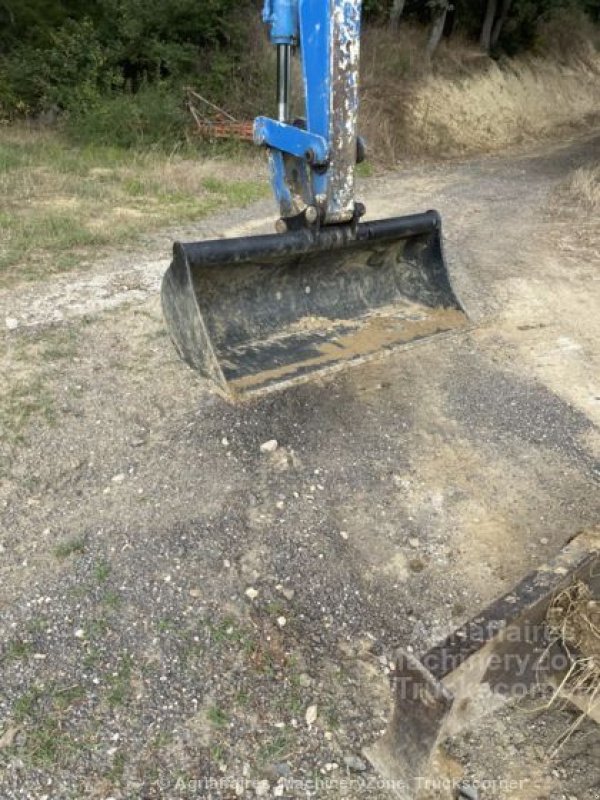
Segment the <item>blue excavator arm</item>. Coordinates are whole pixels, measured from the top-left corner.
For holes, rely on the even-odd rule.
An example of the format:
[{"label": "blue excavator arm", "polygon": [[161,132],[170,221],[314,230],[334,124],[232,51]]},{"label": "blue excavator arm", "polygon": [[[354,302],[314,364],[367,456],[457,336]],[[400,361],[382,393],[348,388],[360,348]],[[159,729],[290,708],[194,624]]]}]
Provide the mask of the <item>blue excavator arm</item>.
[{"label": "blue excavator arm", "polygon": [[[354,174],[357,157],[358,74],[359,64],[361,0],[266,0],[262,17],[270,29],[270,39],[277,49],[277,120],[259,116],[254,123],[254,137],[257,144],[268,148],[273,190],[280,208],[281,220],[278,227],[282,232],[289,228],[350,222],[358,217],[364,208],[355,202]],[[290,118],[290,101],[292,50],[299,46],[304,94],[304,119],[295,123]]]}]

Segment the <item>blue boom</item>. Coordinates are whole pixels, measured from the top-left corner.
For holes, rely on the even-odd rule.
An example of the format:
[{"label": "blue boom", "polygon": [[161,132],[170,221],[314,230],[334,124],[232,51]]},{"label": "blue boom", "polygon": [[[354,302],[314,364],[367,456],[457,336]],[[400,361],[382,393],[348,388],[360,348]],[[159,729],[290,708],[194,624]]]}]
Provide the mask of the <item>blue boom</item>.
[{"label": "blue boom", "polygon": [[[357,155],[358,74],[359,62],[361,0],[266,0],[262,19],[270,26],[270,37],[278,52],[278,120],[260,117],[255,120],[254,133],[256,143],[269,148],[273,189],[283,221],[305,224],[331,224],[351,221],[358,214],[354,194],[354,171]],[[304,118],[300,124],[292,124],[290,117],[290,81],[291,49],[300,45],[304,92]]]}]

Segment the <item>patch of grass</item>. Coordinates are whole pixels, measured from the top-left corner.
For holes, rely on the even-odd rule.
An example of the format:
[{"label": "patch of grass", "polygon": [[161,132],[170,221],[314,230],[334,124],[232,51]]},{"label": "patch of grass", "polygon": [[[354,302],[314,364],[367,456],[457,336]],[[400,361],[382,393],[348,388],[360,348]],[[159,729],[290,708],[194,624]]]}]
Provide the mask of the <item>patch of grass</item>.
[{"label": "patch of grass", "polygon": [[19,756],[29,765],[35,767],[47,767],[62,764],[75,749],[76,745],[73,741],[71,735],[61,727],[61,714],[74,704],[85,697],[85,689],[79,685],[56,687],[43,691],[36,686],[20,696],[13,706],[12,715],[16,723],[26,727],[26,737],[24,746],[19,749]]},{"label": "patch of grass", "polygon": [[189,664],[193,659],[198,658],[205,652],[205,643],[199,640],[195,632],[189,630],[184,632],[178,652],[179,662],[182,669],[187,669]]},{"label": "patch of grass", "polygon": [[267,612],[273,617],[277,617],[285,615],[286,611],[286,606],[279,600],[275,600],[269,602],[266,607]]},{"label": "patch of grass", "polygon": [[212,193],[219,193],[226,189],[226,185],[221,179],[211,177],[205,178],[202,182],[203,188]]},{"label": "patch of grass", "polygon": [[104,560],[100,560],[94,567],[93,574],[94,578],[97,583],[102,583],[106,582],[110,574],[111,570],[110,564]]},{"label": "patch of grass", "polygon": [[12,709],[12,713],[14,718],[17,723],[22,723],[34,716],[39,707],[40,700],[42,696],[41,690],[36,687],[34,687],[21,695],[16,701]]},{"label": "patch of grass", "polygon": [[110,628],[108,621],[103,617],[98,617],[88,622],[85,627],[85,638],[89,641],[95,641],[104,637],[108,632]]},{"label": "patch of grass", "polygon": [[232,618],[227,618],[216,624],[208,625],[211,642],[218,644],[225,642],[234,642],[243,643],[247,632]]},{"label": "patch of grass", "polygon": [[285,702],[287,711],[291,714],[296,716],[300,715],[305,705],[305,699],[303,694],[296,690],[293,689],[287,693]]},{"label": "patch of grass", "polygon": [[78,338],[76,329],[73,327],[62,326],[62,327],[46,332],[44,336],[40,338],[40,357],[46,361],[53,362],[68,359],[72,359],[76,354],[78,350]]},{"label": "patch of grass", "polygon": [[85,654],[83,657],[82,662],[84,669],[88,670],[92,670],[96,668],[100,662],[102,658],[102,653],[101,649],[93,645],[89,645]]},{"label": "patch of grass", "polygon": [[32,636],[37,636],[43,633],[48,628],[49,624],[47,618],[43,617],[34,617],[26,623],[25,630]]},{"label": "patch of grass", "polygon": [[327,726],[331,731],[337,730],[340,726],[339,714],[336,708],[332,706],[328,706],[322,709],[321,715]]},{"label": "patch of grass", "polygon": [[140,179],[136,178],[132,178],[125,181],[123,185],[124,190],[129,196],[134,197],[140,197],[147,193],[150,187],[144,184]]},{"label": "patch of grass", "polygon": [[115,754],[113,760],[112,764],[106,775],[111,781],[118,782],[122,781],[126,763],[126,758],[124,753],[120,751]]},{"label": "patch of grass", "polygon": [[23,641],[21,638],[17,638],[8,642],[0,658],[0,663],[26,659],[31,653],[33,649],[31,643]]},{"label": "patch of grass", "polygon": [[121,706],[126,703],[131,693],[131,676],[133,664],[133,660],[129,655],[125,655],[122,659],[116,674],[112,674],[107,678],[107,682],[110,687],[106,698],[109,706]]},{"label": "patch of grass", "polygon": [[200,218],[219,209],[248,204],[269,192],[263,164],[250,155],[234,158],[209,158],[190,147],[170,155],[155,149],[130,149],[97,145],[74,145],[58,131],[36,130],[23,126],[5,126],[0,131],[0,287],[23,281],[39,280],[51,274],[75,268],[112,246],[136,241],[140,235],[151,230]]},{"label": "patch of grass", "polygon": [[68,761],[70,756],[77,750],[77,746],[69,733],[62,729],[59,720],[52,716],[45,716],[40,719],[28,730],[25,745],[19,752],[25,762],[36,768],[55,768],[59,765],[64,766]]},{"label": "patch of grass", "polygon": [[85,539],[82,537],[74,537],[58,544],[54,550],[54,554],[58,559],[63,560],[74,554],[83,554],[85,550]]},{"label": "patch of grass", "polygon": [[64,745],[68,742],[68,738],[61,732],[58,721],[50,717],[46,717],[39,721],[28,731],[24,753],[31,766],[42,767],[55,766],[59,760],[59,755]]},{"label": "patch of grass", "polygon": [[216,706],[213,706],[207,710],[207,717],[210,722],[217,727],[223,727],[228,724],[229,720],[229,716],[225,711],[220,708]]},{"label": "patch of grass", "polygon": [[250,694],[245,690],[239,690],[235,696],[235,704],[241,707],[247,706],[250,700]]},{"label": "patch of grass", "polygon": [[[53,263],[54,265],[54,272],[59,273],[68,272],[81,266],[82,257],[79,253],[61,252],[55,255]],[[33,267],[29,271],[28,278],[34,281],[39,272]]]},{"label": "patch of grass", "polygon": [[202,181],[203,188],[213,195],[224,196],[233,205],[244,205],[261,198],[266,195],[266,188],[261,184],[249,181],[229,181],[213,177],[207,178]]},{"label": "patch of grass", "polygon": [[171,733],[165,731],[163,732],[159,732],[154,738],[152,742],[152,747],[158,750],[169,745],[173,741],[173,737]]},{"label": "patch of grass", "polygon": [[211,760],[215,762],[220,762],[224,760],[225,754],[225,748],[220,744],[214,744],[210,749],[210,754]]},{"label": "patch of grass", "polygon": [[107,701],[111,707],[124,705],[129,694],[130,689],[129,684],[121,680],[116,682],[111,688],[107,696]]},{"label": "patch of grass", "polygon": [[[28,211],[15,210],[13,214],[0,216],[0,234],[3,239],[3,247],[0,253],[0,270],[15,264],[22,264],[21,277],[28,276],[37,263],[36,258],[30,263],[22,257],[36,246],[42,244],[47,254],[108,244],[116,238],[118,231],[111,235],[108,231],[95,230],[86,225],[70,211],[59,211],[51,209],[38,208],[35,215]],[[51,265],[47,265],[46,273],[54,271]],[[30,254],[35,257],[35,250]]]},{"label": "patch of grass", "polygon": [[85,697],[86,693],[84,687],[77,685],[56,689],[53,694],[53,705],[58,710],[66,710],[75,703]]},{"label": "patch of grass", "polygon": [[283,760],[289,753],[292,747],[294,737],[287,731],[282,731],[273,738],[268,741],[260,748],[258,757],[260,762],[265,763],[271,763]]},{"label": "patch of grass", "polygon": [[26,428],[33,419],[40,418],[48,423],[53,423],[56,417],[55,398],[48,388],[44,376],[40,374],[34,374],[5,385],[3,391],[0,389],[0,438],[10,443],[22,442]]},{"label": "patch of grass", "polygon": [[180,95],[174,88],[152,83],[141,86],[136,93],[118,92],[97,95],[92,106],[79,113],[71,113],[66,123],[67,130],[71,138],[78,142],[95,145],[99,143],[105,145],[117,144],[122,147],[131,148],[145,145],[166,150],[170,150],[183,144],[186,124],[188,120]]},{"label": "patch of grass", "polygon": [[[76,327],[61,325],[49,329],[38,335],[21,334],[10,343],[8,354],[10,363],[7,367],[7,379],[0,383],[0,440],[11,445],[22,442],[25,437],[25,431],[32,422],[37,421],[53,424],[56,419],[56,399],[51,384],[60,367],[62,361],[73,358],[76,354],[79,346]],[[36,482],[32,482],[30,489],[34,487]]]},{"label": "patch of grass", "polygon": [[372,177],[375,173],[374,167],[369,161],[364,161],[357,165],[356,169],[356,173],[358,177],[367,178]]},{"label": "patch of grass", "polygon": [[101,603],[107,608],[112,609],[117,609],[121,605],[122,599],[118,592],[110,590],[103,595]]}]

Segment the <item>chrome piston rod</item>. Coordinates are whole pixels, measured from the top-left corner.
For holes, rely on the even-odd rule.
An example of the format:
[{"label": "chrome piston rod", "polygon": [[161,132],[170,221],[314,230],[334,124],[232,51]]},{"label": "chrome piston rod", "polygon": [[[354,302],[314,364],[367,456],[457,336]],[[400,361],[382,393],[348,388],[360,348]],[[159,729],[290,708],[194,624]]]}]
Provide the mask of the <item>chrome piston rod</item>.
[{"label": "chrome piston rod", "polygon": [[277,110],[279,122],[288,122],[290,115],[291,64],[291,46],[288,44],[281,44],[277,46]]}]

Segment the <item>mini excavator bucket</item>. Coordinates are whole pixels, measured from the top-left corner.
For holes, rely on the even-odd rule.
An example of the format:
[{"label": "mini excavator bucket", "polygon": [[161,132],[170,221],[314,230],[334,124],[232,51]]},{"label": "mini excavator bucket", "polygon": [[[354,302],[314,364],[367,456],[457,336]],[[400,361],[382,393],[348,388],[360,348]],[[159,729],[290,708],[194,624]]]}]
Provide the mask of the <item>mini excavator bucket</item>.
[{"label": "mini excavator bucket", "polygon": [[451,286],[443,253],[439,214],[432,212],[365,223],[298,230],[279,234],[174,245],[174,259],[162,282],[162,303],[170,334],[182,359],[202,373],[219,392],[232,399],[258,395],[321,375],[403,348],[433,335],[464,327],[468,321]]}]

